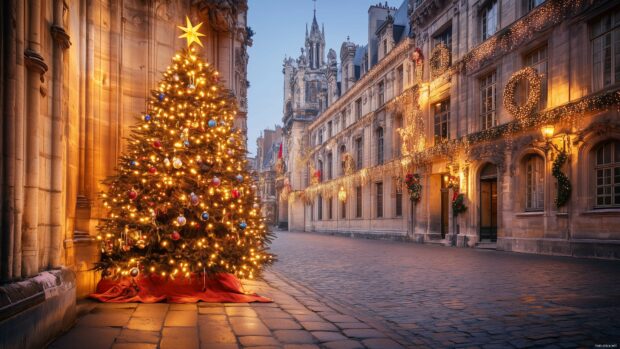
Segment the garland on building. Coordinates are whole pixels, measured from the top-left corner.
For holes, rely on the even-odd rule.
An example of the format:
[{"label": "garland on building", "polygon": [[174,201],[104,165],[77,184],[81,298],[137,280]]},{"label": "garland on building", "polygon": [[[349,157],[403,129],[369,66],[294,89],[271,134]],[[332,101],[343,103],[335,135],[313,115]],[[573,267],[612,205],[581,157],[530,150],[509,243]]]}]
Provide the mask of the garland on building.
[{"label": "garland on building", "polygon": [[[541,95],[541,79],[536,70],[531,67],[526,67],[512,74],[504,89],[504,105],[508,112],[514,116],[519,122],[523,123],[526,119],[532,115],[540,101]],[[516,93],[518,85],[523,81],[528,82],[529,91],[526,102],[522,106],[518,106],[516,100]]]},{"label": "garland on building", "polygon": [[552,170],[552,174],[556,179],[558,183],[557,190],[557,196],[555,200],[556,207],[559,208],[565,205],[569,201],[572,189],[571,183],[568,177],[561,171],[562,167],[568,159],[568,155],[564,152],[560,152],[556,158],[553,163]]},{"label": "garland on building", "polygon": [[408,173],[405,178],[405,184],[407,187],[410,197],[411,201],[415,203],[419,202],[421,198],[422,186],[420,182],[421,178],[419,174],[414,174]]},{"label": "garland on building", "polygon": [[440,76],[448,70],[450,63],[450,51],[444,43],[438,43],[431,52],[430,65],[431,74],[433,78]]}]

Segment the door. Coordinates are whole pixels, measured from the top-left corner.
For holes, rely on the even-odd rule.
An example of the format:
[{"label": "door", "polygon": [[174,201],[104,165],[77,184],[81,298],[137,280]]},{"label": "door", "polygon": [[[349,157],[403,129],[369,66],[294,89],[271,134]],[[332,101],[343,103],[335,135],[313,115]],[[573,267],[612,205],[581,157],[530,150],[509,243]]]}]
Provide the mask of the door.
[{"label": "door", "polygon": [[447,185],[447,176],[442,176],[441,185],[441,236],[443,240],[448,232],[449,228],[449,191]]},{"label": "door", "polygon": [[497,239],[497,178],[485,178],[480,180],[480,240],[483,240],[495,242]]}]

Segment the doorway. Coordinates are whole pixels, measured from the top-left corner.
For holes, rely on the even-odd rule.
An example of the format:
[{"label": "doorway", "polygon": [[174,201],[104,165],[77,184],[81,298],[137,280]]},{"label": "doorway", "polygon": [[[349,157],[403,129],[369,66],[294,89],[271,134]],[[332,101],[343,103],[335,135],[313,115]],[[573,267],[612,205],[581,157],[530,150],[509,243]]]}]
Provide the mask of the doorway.
[{"label": "doorway", "polygon": [[481,172],[480,179],[480,241],[486,241],[497,242],[497,169],[495,165],[491,164],[487,164]]},{"label": "doorway", "polygon": [[445,238],[446,234],[448,233],[449,227],[449,199],[448,178],[446,174],[441,177],[441,226],[441,239]]}]

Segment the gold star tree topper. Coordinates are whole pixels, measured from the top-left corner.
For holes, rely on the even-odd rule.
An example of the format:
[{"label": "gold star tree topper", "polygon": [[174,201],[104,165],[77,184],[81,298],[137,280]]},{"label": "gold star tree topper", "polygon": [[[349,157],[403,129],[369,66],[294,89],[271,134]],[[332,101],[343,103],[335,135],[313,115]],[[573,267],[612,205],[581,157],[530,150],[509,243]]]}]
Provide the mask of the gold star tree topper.
[{"label": "gold star tree topper", "polygon": [[195,26],[194,27],[186,15],[186,27],[178,26],[184,33],[178,38],[186,38],[188,47],[195,42],[202,47],[204,47],[199,38],[199,36],[206,36],[197,30],[202,26],[202,22]]}]

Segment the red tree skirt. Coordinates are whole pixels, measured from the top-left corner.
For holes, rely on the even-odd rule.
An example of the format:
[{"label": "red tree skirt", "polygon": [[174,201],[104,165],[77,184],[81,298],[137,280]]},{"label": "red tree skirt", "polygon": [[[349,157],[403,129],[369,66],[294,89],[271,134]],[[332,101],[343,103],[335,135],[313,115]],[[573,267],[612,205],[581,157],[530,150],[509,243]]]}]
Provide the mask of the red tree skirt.
[{"label": "red tree skirt", "polygon": [[270,299],[254,294],[248,294],[244,292],[241,282],[233,274],[221,273],[203,279],[202,275],[191,274],[190,278],[180,277],[173,279],[164,278],[154,274],[144,277],[140,276],[135,278],[125,277],[116,280],[104,278],[98,282],[96,293],[89,296],[102,302],[119,303],[137,302],[152,303],[165,301],[171,303],[194,303],[200,301],[218,303],[238,303],[261,302],[271,302]]}]

